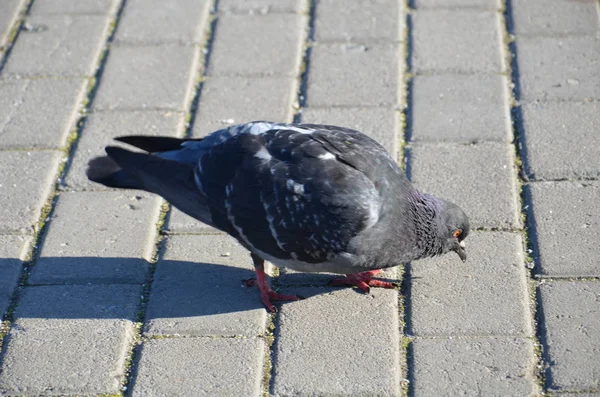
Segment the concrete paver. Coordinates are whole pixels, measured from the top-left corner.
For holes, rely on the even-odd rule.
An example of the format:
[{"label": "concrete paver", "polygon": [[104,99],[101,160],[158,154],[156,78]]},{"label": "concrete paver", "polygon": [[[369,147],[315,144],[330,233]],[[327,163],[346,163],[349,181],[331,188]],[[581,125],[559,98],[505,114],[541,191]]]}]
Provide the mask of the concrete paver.
[{"label": "concrete paver", "polygon": [[455,254],[416,262],[411,265],[410,310],[409,331],[418,336],[502,335],[531,336],[531,331],[526,270],[523,265],[522,242],[518,234],[493,232],[475,232],[467,238],[467,250],[468,260],[463,264]]},{"label": "concrete paver", "polygon": [[600,176],[600,138],[597,133],[600,129],[600,120],[597,116],[600,112],[600,104],[596,102],[573,102],[565,103],[535,102],[522,105],[522,115],[527,149],[526,162],[530,177],[539,180],[591,178],[596,178]]},{"label": "concrete paver", "polygon": [[555,182],[553,183],[536,183],[530,186],[528,191],[532,198],[532,211],[535,223],[539,256],[539,273],[548,276],[600,276],[600,270],[597,259],[600,254],[600,247],[598,243],[600,236],[600,210],[596,204],[600,190],[600,182]]},{"label": "concrete paver", "polygon": [[88,114],[84,131],[78,142],[76,151],[70,162],[69,169],[64,183],[67,188],[80,190],[84,189],[105,190],[105,186],[88,181],[85,172],[89,160],[96,156],[105,155],[104,148],[105,144],[120,145],[116,142],[110,140],[116,137],[128,135],[147,135],[180,136],[183,129],[183,113],[169,110],[149,110],[147,111],[112,111],[96,112]]},{"label": "concrete paver", "polygon": [[459,142],[492,141],[510,142],[512,137],[506,91],[508,84],[504,76],[496,75],[447,75],[439,75],[417,76],[412,81],[412,127],[411,139],[415,141],[450,141]]},{"label": "concrete paver", "polygon": [[225,13],[239,13],[252,14],[256,13],[265,14],[271,12],[306,12],[308,7],[308,0],[219,0],[219,11]]},{"label": "concrete paver", "polygon": [[0,5],[0,56],[8,42],[9,37],[15,21],[18,15],[24,4],[24,0],[4,0]]},{"label": "concrete paver", "polygon": [[57,394],[81,394],[118,393],[125,374],[125,360],[127,351],[133,337],[133,324],[141,287],[130,285],[102,285],[98,286],[55,286],[27,287],[23,293],[15,314],[17,319],[9,334],[8,343],[0,372],[0,393],[36,395]]},{"label": "concrete paver", "polygon": [[401,360],[399,347],[398,296],[395,290],[372,289],[371,294],[358,293],[351,288],[337,289],[325,288],[282,288],[283,294],[300,294],[308,299],[282,305],[279,317],[277,341],[275,345],[272,395],[277,396],[306,395],[361,395],[398,396],[401,372],[400,365]]},{"label": "concrete paver", "polygon": [[103,82],[99,88],[93,104],[94,109],[158,109],[185,110],[184,106],[189,100],[193,72],[197,67],[198,55],[195,47],[188,45],[170,44],[137,46],[125,45],[116,45],[112,47],[102,78]]},{"label": "concrete paver", "polygon": [[515,34],[550,34],[595,33],[600,30],[600,22],[597,13],[597,2],[593,1],[578,1],[574,2],[546,0],[540,0],[533,2],[526,0],[511,0],[513,12]]},{"label": "concrete paver", "polygon": [[445,9],[435,10],[423,9],[416,12],[412,15],[413,31],[413,67],[416,72],[435,71],[470,72],[499,72],[504,70],[500,49],[500,40],[498,14],[494,12],[469,9]]},{"label": "concrete paver", "polygon": [[412,0],[417,8],[432,8],[455,7],[474,7],[486,9],[499,9],[502,5],[502,0]]},{"label": "concrete paver", "polygon": [[78,105],[85,95],[86,80],[82,79],[76,79],[56,80],[52,79],[18,80],[6,79],[0,81],[0,89],[4,94],[0,98],[0,132],[3,138],[0,144],[0,148],[58,148],[64,145],[68,134],[71,130],[77,116]]},{"label": "concrete paver", "polygon": [[229,236],[221,235],[185,235],[181,236],[169,236],[163,258],[158,262],[155,274],[146,317],[146,333],[150,335],[219,336],[257,336],[265,331],[266,315],[257,289],[242,287],[242,280],[254,277],[254,270],[249,253]]},{"label": "concrete paver", "polygon": [[141,43],[192,42],[200,43],[203,39],[207,23],[210,0],[189,0],[174,2],[168,2],[160,0],[129,0],[125,6],[115,38],[117,42]]},{"label": "concrete paver", "polygon": [[525,339],[503,338],[493,338],[464,339],[417,339],[412,346],[415,364],[413,389],[415,397],[426,396],[456,396],[460,395],[471,396],[525,396],[534,395],[535,382],[532,376],[533,361],[531,355],[531,342]]},{"label": "concrete paver", "polygon": [[174,395],[203,396],[260,396],[264,353],[264,344],[261,338],[225,339],[203,338],[186,338],[148,340],[143,345],[139,365],[131,396],[170,396]]},{"label": "concrete paver", "polygon": [[21,234],[32,234],[34,225],[39,219],[41,209],[50,191],[50,184],[55,178],[61,153],[54,152],[0,151],[0,201],[2,205],[0,209],[0,233],[6,233],[17,232]]},{"label": "concrete paver", "polygon": [[312,48],[310,72],[308,77],[307,94],[307,107],[322,106],[378,106],[393,105],[397,103],[397,91],[400,51],[399,46],[394,44],[317,44]]},{"label": "concrete paver", "polygon": [[600,99],[600,77],[597,72],[600,68],[600,37],[588,36],[569,36],[558,39],[551,37],[519,37],[516,47],[520,79],[521,99],[525,101],[542,100],[577,100]]},{"label": "concrete paver", "polygon": [[100,15],[45,15],[28,17],[25,22],[26,29],[22,30],[19,35],[19,45],[14,47],[10,57],[3,70],[4,74],[24,76],[93,76],[97,67],[96,61],[108,33],[110,21],[108,17]]},{"label": "concrete paver", "polygon": [[29,279],[29,283],[38,284],[141,283],[145,281],[148,260],[154,247],[155,228],[160,200],[145,193],[127,191],[117,192],[67,192],[61,193],[51,220],[52,225],[45,238],[39,257]]},{"label": "concrete paver", "polygon": [[241,15],[227,14],[219,17],[215,32],[207,74],[213,76],[296,76],[301,54],[300,45],[302,40],[302,34],[307,24],[306,16],[298,14],[269,14]]},{"label": "concrete paver", "polygon": [[32,3],[30,14],[33,15],[47,15],[58,14],[62,15],[67,14],[111,14],[115,12],[118,4],[118,0],[80,0],[76,1],[66,0],[37,0]]},{"label": "concrete paver", "polygon": [[547,372],[547,380],[549,388],[563,391],[577,391],[596,390],[600,389],[600,363],[597,359],[600,353],[600,308],[598,304],[600,300],[600,285],[597,281],[579,282],[546,282],[539,287],[541,304],[543,313],[545,341],[549,346],[545,352],[550,366]]},{"label": "concrete paver", "polygon": [[24,260],[31,242],[31,238],[27,236],[13,235],[0,235],[0,273],[3,277],[0,277],[0,316],[4,314],[8,308],[15,288],[21,274],[22,265],[22,260]]},{"label": "concrete paver", "polygon": [[411,179],[416,187],[424,191],[449,200],[466,209],[471,223],[471,227],[497,227],[512,228],[518,226],[516,186],[513,172],[514,158],[514,149],[510,146],[493,142],[484,142],[473,145],[450,145],[414,144],[410,150],[410,169]]},{"label": "concrete paver", "polygon": [[213,234],[224,233],[217,229],[204,224],[173,207],[168,216],[166,224],[167,231],[170,233],[190,233]]}]

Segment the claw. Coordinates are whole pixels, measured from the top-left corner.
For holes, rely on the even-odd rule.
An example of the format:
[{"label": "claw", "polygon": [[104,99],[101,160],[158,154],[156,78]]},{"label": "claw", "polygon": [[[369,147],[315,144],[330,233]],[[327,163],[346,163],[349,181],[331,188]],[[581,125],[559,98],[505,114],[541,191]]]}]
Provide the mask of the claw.
[{"label": "claw", "polygon": [[337,286],[346,285],[356,286],[366,293],[370,293],[370,287],[376,287],[381,288],[392,289],[396,287],[394,283],[373,279],[371,277],[382,272],[383,271],[380,269],[373,270],[359,273],[346,275],[346,277],[332,280],[329,284],[333,286]]}]

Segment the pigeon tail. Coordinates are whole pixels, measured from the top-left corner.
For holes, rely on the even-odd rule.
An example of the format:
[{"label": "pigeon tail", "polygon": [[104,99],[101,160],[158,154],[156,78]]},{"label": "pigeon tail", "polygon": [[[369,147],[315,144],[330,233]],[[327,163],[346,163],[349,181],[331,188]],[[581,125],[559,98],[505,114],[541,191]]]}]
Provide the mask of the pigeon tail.
[{"label": "pigeon tail", "polygon": [[143,189],[141,181],[131,174],[124,170],[109,156],[103,156],[92,159],[88,164],[88,167],[86,171],[87,176],[91,181],[96,182],[108,187],[128,189]]}]

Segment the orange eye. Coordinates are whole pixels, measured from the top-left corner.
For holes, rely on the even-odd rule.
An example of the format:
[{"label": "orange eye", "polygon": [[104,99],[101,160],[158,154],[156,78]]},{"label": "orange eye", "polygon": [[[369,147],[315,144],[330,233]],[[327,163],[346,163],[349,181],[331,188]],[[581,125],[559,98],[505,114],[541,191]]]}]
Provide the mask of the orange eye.
[{"label": "orange eye", "polygon": [[462,232],[462,230],[460,229],[458,229],[453,232],[453,237],[458,237]]}]

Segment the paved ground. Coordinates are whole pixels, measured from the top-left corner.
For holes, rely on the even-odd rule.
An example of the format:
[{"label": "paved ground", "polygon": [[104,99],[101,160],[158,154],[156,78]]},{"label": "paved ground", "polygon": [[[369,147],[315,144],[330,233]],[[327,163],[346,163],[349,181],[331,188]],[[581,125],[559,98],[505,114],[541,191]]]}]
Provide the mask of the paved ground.
[{"label": "paved ground", "polygon": [[[1,334],[0,395],[272,396],[459,396],[600,396],[600,43],[599,2],[595,0],[412,0],[408,4],[395,0],[211,0],[1,0],[0,15],[0,313],[4,313]],[[401,266],[387,276],[400,279],[400,290],[375,290],[368,296],[350,289],[324,287],[328,277],[282,272],[272,280],[280,289],[309,296],[305,301],[283,304],[276,315],[267,315],[255,290],[241,287],[240,280],[252,275],[250,258],[233,240],[168,209],[160,199],[137,192],[106,190],[85,180],[85,163],[116,135],[135,133],[198,137],[225,124],[255,119],[333,123],[359,128],[381,141],[404,164],[417,187],[453,200],[468,210],[476,231],[468,240],[470,260],[464,265],[453,255]]]}]

